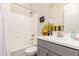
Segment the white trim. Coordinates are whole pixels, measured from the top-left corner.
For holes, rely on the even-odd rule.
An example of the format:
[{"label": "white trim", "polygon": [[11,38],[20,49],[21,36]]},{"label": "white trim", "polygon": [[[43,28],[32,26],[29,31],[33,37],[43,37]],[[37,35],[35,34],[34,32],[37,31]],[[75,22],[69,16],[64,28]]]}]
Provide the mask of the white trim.
[{"label": "white trim", "polygon": [[10,8],[9,4],[1,4],[1,7],[2,11],[1,9],[2,15],[2,48],[1,46],[2,50],[2,56],[9,56],[10,54],[9,48],[10,50],[9,44],[9,42],[8,35],[9,37],[8,32],[8,28],[7,27],[8,21],[10,18],[9,19],[10,13],[9,14],[10,11],[9,6]]}]

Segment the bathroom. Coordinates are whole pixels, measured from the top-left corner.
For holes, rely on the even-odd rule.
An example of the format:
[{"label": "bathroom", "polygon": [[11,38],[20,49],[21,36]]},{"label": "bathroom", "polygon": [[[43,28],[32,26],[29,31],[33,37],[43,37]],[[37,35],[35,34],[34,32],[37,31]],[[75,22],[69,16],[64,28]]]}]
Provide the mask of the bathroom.
[{"label": "bathroom", "polygon": [[[74,4],[70,3],[5,3],[1,4],[0,2],[0,29],[1,27],[0,32],[1,32],[0,35],[0,41],[1,39],[0,44],[1,47],[0,52],[0,56],[79,56],[79,45],[78,47],[79,41],[78,43],[79,39],[79,32],[78,34],[79,28],[78,18],[79,12],[78,13],[79,5],[78,3]],[[67,52],[64,52],[65,51]]]}]

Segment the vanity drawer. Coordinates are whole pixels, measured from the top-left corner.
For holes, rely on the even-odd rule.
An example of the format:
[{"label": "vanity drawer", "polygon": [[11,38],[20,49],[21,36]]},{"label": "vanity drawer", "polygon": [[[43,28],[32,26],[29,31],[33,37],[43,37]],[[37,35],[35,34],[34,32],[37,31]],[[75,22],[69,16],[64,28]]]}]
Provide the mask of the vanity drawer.
[{"label": "vanity drawer", "polygon": [[52,51],[59,54],[59,55],[66,56],[78,56],[78,50],[76,50],[62,46],[61,46],[57,44],[52,43],[39,39],[38,40],[38,45],[42,46],[50,50],[51,51]]},{"label": "vanity drawer", "polygon": [[45,49],[39,46],[37,47],[38,51],[38,54],[37,52],[38,56],[47,56],[48,55],[48,51]]},{"label": "vanity drawer", "polygon": [[39,49],[38,54],[38,56],[59,56],[57,54],[53,53],[42,47],[38,46],[38,51]]}]

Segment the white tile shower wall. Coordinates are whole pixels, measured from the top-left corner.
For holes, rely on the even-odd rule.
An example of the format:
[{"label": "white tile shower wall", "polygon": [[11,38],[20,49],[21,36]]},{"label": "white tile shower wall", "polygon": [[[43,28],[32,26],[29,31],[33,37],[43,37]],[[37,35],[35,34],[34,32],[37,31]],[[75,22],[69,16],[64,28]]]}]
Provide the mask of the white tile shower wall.
[{"label": "white tile shower wall", "polygon": [[1,48],[2,44],[1,46],[2,40],[2,21],[1,10],[1,3],[0,6],[0,56],[1,54],[2,50],[1,52]]},{"label": "white tile shower wall", "polygon": [[12,13],[11,14],[11,18],[12,18],[10,23],[11,29],[10,27],[11,31],[11,51],[25,47],[29,46],[31,43],[31,39],[30,41],[31,37],[31,29],[32,31],[31,26],[31,22],[32,18],[30,17],[25,16],[20,14]]},{"label": "white tile shower wall", "polygon": [[[25,15],[30,16],[31,16],[30,12],[32,11],[28,9],[15,4],[10,4],[10,10],[13,12],[27,16]],[[28,7],[31,7],[29,5],[31,4],[29,4]],[[26,7],[27,7],[27,6],[26,5]]]}]

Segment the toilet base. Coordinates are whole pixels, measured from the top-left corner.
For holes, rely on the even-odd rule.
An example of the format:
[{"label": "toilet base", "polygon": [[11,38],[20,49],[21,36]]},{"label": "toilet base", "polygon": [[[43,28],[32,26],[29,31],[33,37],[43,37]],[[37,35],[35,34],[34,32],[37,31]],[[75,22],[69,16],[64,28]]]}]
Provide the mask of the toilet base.
[{"label": "toilet base", "polygon": [[26,53],[26,56],[37,56],[37,52],[33,52],[35,53]]}]

